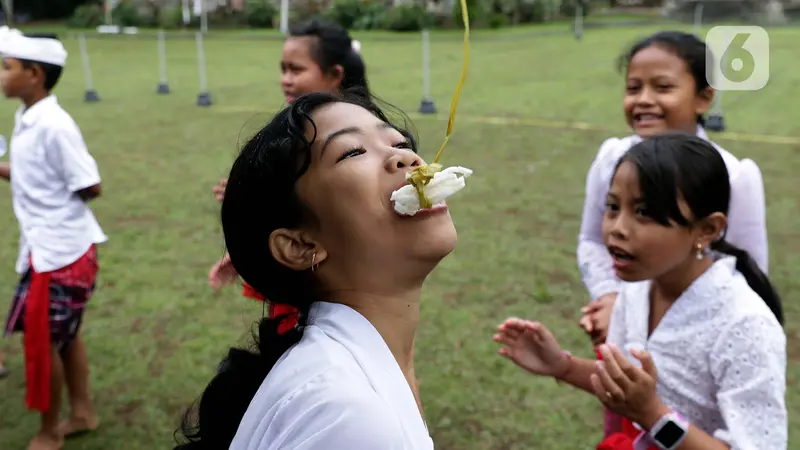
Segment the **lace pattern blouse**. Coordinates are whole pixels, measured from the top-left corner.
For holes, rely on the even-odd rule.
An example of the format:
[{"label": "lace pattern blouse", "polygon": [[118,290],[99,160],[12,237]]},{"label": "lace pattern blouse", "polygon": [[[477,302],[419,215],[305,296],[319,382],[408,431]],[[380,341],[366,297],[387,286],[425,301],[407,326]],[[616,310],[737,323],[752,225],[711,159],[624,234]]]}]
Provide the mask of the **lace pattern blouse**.
[{"label": "lace pattern blouse", "polygon": [[667,312],[652,334],[648,337],[650,281],[623,283],[612,313],[607,342],[616,344],[630,360],[637,361],[630,354],[630,348],[645,349],[651,353],[658,372],[657,392],[663,402],[680,413],[693,424],[716,438],[727,442],[733,450],[786,450],[788,443],[788,422],[785,402],[786,380],[786,339],[783,329],[765,303],[747,284],[743,276],[735,270],[735,258],[725,257],[716,262],[681,295]]}]

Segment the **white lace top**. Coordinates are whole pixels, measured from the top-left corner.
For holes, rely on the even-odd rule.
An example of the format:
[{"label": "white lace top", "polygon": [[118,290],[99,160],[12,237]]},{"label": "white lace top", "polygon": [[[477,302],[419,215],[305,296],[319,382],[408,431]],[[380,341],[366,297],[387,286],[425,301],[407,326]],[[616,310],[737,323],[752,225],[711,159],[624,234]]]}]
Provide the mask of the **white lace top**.
[{"label": "white lace top", "polygon": [[[577,250],[577,258],[583,281],[592,299],[596,299],[602,295],[618,291],[620,281],[616,278],[610,256],[602,239],[602,221],[605,210],[606,197],[614,170],[620,158],[634,145],[643,139],[634,135],[622,139],[610,138],[602,144],[587,174],[585,198]],[[726,233],[726,241],[748,252],[765,274],[768,268],[768,258],[764,185],[760,170],[754,161],[747,159],[740,160],[726,150],[711,142],[723,158],[727,168],[731,185],[731,197],[728,215],[728,229]],[[709,140],[702,127],[698,126],[697,136]]]},{"label": "white lace top", "polygon": [[782,328],[762,299],[748,286],[743,276],[735,270],[735,258],[725,257],[716,262],[681,295],[667,312],[652,334],[648,337],[650,282],[624,283],[613,309],[607,342],[615,344],[631,359],[629,348],[644,348],[651,353],[658,371],[657,392],[662,401],[677,411],[693,424],[716,438],[726,441],[733,450],[785,450],[787,446],[788,427],[785,403],[786,377],[786,338]]}]

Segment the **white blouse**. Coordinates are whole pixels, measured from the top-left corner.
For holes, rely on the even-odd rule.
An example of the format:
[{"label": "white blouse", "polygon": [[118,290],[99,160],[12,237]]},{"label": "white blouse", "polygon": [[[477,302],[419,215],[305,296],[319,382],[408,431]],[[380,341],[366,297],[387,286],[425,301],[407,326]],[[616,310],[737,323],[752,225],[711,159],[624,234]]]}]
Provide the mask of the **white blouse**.
[{"label": "white blouse", "polygon": [[[643,140],[638,136],[630,136],[622,139],[610,138],[602,144],[588,172],[584,205],[577,252],[577,257],[583,281],[593,300],[605,294],[618,292],[620,282],[613,271],[611,258],[602,239],[602,220],[604,215],[606,199],[614,169],[620,158],[634,145]],[[724,159],[729,175],[731,186],[731,199],[728,214],[728,226],[726,241],[748,252],[761,269],[766,273],[768,266],[765,195],[761,172],[755,162],[749,159],[739,160],[726,150],[711,142]],[[703,128],[698,126],[697,133],[699,137],[709,140]]]},{"label": "white blouse", "polygon": [[339,304],[319,302],[312,305],[307,326],[299,343],[286,352],[272,369],[249,405],[231,445],[230,450],[430,450],[434,447],[410,387],[399,366],[382,337],[367,319],[350,307]]},{"label": "white blouse", "polygon": [[607,342],[616,344],[630,360],[636,361],[630,354],[630,348],[645,349],[651,353],[658,372],[657,391],[661,400],[703,431],[729,444],[733,450],[786,450],[788,443],[788,421],[785,403],[786,379],[786,339],[783,329],[763,300],[750,288],[742,275],[736,271],[734,257],[724,257],[716,262],[689,287],[668,310],[652,334],[648,338],[650,282],[624,283],[613,309]]}]

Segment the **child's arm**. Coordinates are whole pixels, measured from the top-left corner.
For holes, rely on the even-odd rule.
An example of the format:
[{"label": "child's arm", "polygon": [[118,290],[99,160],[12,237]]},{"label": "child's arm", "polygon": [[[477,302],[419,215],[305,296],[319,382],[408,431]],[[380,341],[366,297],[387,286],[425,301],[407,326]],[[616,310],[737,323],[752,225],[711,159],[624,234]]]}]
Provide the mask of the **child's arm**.
[{"label": "child's arm", "polygon": [[87,148],[79,130],[66,128],[51,131],[50,139],[47,143],[48,149],[53,149],[48,154],[52,156],[52,161],[57,170],[60,171],[68,189],[77,194],[85,201],[90,201],[100,196],[102,192],[101,181],[97,165]]},{"label": "child's arm", "polygon": [[596,361],[587,359],[568,356],[569,363],[565,372],[561,375],[556,377],[556,380],[567,383],[575,387],[594,395],[590,380],[591,374],[595,373],[596,369]]},{"label": "child's arm", "polygon": [[2,178],[8,181],[10,181],[10,163],[0,163],[0,178]]}]

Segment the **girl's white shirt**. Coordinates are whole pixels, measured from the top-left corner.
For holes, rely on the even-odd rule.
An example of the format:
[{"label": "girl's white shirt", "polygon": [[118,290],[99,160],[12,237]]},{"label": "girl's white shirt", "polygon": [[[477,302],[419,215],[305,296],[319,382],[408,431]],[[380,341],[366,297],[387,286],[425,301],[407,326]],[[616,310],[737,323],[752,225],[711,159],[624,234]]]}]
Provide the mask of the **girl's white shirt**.
[{"label": "girl's white shirt", "polygon": [[367,319],[350,307],[339,304],[317,302],[312,305],[307,325],[300,341],[283,355],[270,372],[251,402],[240,424],[230,450],[429,450],[435,447],[419,410],[412,391],[392,353],[379,333]]},{"label": "girl's white shirt", "polygon": [[786,450],[788,443],[788,421],[785,403],[786,379],[786,336],[781,326],[765,303],[749,286],[744,278],[735,268],[735,257],[722,257],[690,285],[669,309],[652,334],[648,337],[651,282],[623,283],[613,309],[607,341],[619,347],[628,358],[637,362],[628,351],[632,348],[645,349],[651,353],[658,372],[657,391],[661,400],[703,431],[729,444],[732,450]]},{"label": "girl's white shirt", "polygon": [[[578,242],[577,257],[583,281],[593,300],[605,294],[618,292],[620,283],[613,270],[611,258],[603,241],[602,232],[602,222],[605,210],[606,198],[614,170],[620,158],[634,145],[642,141],[641,137],[635,135],[624,138],[610,138],[602,144],[588,172],[586,183],[586,193]],[[726,164],[731,186],[731,197],[728,215],[728,229],[725,237],[726,241],[748,252],[761,269],[766,273],[768,266],[765,195],[761,171],[754,161],[747,159],[740,160],[713,142],[709,141],[719,152]],[[697,136],[709,140],[705,130],[698,125]]]}]

